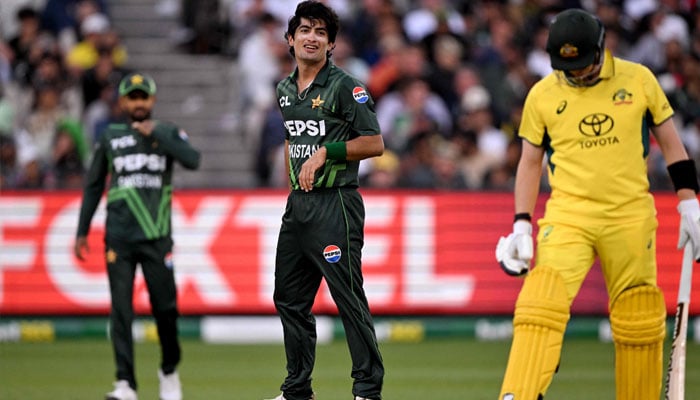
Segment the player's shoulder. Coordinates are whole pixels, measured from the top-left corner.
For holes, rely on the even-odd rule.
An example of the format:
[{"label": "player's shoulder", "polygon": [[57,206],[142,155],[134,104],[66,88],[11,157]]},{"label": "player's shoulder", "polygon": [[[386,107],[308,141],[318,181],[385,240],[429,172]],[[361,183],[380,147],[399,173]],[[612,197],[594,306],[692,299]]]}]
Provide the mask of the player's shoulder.
[{"label": "player's shoulder", "polygon": [[295,86],[294,77],[293,79],[293,74],[289,74],[284,78],[279,81],[276,86],[276,90],[279,92],[283,92],[287,90],[293,90]]},{"label": "player's shoulder", "polygon": [[614,67],[615,75],[619,76],[623,76],[632,77],[632,79],[639,78],[655,78],[653,72],[646,66],[640,63],[617,57],[613,58],[614,63]]},{"label": "player's shoulder", "polygon": [[106,126],[103,131],[101,135],[103,137],[109,138],[122,136],[126,134],[130,134],[130,129],[127,123],[120,122],[118,123],[111,123]]},{"label": "player's shoulder", "polygon": [[352,103],[352,99],[355,103],[363,104],[368,102],[372,103],[371,97],[367,88],[366,84],[337,66],[332,65],[329,78],[329,86],[333,88],[341,102],[348,101]]},{"label": "player's shoulder", "polygon": [[365,87],[365,85],[358,79],[343,69],[339,67],[334,64],[331,64],[329,74],[329,81],[336,85],[340,87],[347,88],[353,88],[357,86]]},{"label": "player's shoulder", "polygon": [[553,93],[561,90],[561,83],[556,71],[550,73],[535,83],[530,89],[528,93],[528,98],[536,98],[538,99],[543,97],[545,98],[550,97]]}]

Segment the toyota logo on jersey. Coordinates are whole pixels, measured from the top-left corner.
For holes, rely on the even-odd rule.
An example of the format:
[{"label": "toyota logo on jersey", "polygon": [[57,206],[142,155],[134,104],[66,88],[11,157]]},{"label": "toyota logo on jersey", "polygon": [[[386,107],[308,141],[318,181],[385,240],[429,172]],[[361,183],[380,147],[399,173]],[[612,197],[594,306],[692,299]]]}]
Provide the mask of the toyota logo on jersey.
[{"label": "toyota logo on jersey", "polygon": [[353,89],[353,96],[356,102],[361,103],[361,104],[365,103],[369,100],[369,96],[365,90],[364,88],[358,86]]},{"label": "toyota logo on jersey", "polygon": [[342,253],[339,247],[335,245],[329,245],[325,247],[323,251],[323,255],[327,262],[332,263],[336,263],[340,260]]}]

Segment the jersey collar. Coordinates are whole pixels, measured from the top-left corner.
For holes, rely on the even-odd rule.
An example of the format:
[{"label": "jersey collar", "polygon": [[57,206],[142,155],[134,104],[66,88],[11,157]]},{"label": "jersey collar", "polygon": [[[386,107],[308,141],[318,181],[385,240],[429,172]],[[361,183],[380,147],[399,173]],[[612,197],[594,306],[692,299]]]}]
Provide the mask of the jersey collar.
[{"label": "jersey collar", "polygon": [[[335,67],[333,63],[329,58],[326,63],[318,73],[314,79],[311,85],[325,86],[326,83],[330,74],[331,69]],[[292,73],[291,77],[296,83],[298,76],[298,67],[296,67]]]},{"label": "jersey collar", "polygon": [[601,69],[600,75],[599,75],[601,79],[607,79],[613,77],[615,73],[615,60],[612,54],[609,49],[605,49],[604,56],[604,60],[603,65]]}]

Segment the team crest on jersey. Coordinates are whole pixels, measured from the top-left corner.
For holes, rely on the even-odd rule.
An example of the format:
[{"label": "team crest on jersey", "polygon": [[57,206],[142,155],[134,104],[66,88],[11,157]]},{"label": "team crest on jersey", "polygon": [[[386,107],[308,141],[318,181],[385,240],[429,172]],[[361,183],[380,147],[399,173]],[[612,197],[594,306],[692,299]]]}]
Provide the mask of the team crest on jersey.
[{"label": "team crest on jersey", "polygon": [[336,263],[340,260],[342,253],[339,247],[335,245],[329,245],[325,247],[323,251],[323,255],[327,262],[332,263]]},{"label": "team crest on jersey", "polygon": [[356,102],[363,104],[367,102],[369,100],[369,96],[365,89],[361,87],[357,86],[353,89],[353,96]]},{"label": "team crest on jersey", "polygon": [[632,104],[632,93],[628,92],[627,90],[623,88],[616,91],[613,96],[613,101],[615,105],[628,104]]}]

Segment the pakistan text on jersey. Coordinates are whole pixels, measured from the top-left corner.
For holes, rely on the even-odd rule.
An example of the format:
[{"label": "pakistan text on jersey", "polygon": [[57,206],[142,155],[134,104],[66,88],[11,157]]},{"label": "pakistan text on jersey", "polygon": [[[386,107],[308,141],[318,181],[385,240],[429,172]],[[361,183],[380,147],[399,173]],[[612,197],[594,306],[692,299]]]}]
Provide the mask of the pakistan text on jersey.
[{"label": "pakistan text on jersey", "polygon": [[160,175],[144,174],[130,174],[132,175],[120,176],[118,179],[118,186],[121,188],[147,188],[158,189],[162,188],[162,178]]},{"label": "pakistan text on jersey", "polygon": [[289,158],[307,158],[311,156],[311,155],[317,151],[320,146],[319,145],[297,144],[289,144]]},{"label": "pakistan text on jersey", "polygon": [[326,133],[325,120],[318,121],[316,120],[308,120],[304,121],[300,120],[286,120],[285,125],[287,130],[291,136],[300,136],[304,133],[310,136],[325,136]]},{"label": "pakistan text on jersey", "polygon": [[135,154],[131,154],[115,157],[113,161],[114,168],[117,173],[138,171],[145,167],[148,171],[165,171],[167,166],[167,156],[154,154],[137,153]]}]

